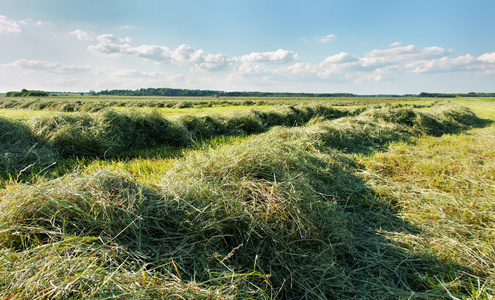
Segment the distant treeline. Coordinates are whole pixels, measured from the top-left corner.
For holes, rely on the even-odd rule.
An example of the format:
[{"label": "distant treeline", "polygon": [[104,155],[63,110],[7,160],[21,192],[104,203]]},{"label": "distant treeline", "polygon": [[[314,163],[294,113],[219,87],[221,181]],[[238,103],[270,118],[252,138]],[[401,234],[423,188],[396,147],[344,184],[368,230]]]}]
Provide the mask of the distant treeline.
[{"label": "distant treeline", "polygon": [[455,94],[443,93],[427,93],[423,92],[418,95],[418,97],[435,98],[445,98],[466,97],[495,97],[495,93],[477,93],[473,92],[467,93],[459,93]]},{"label": "distant treeline", "polygon": [[5,96],[8,97],[29,97],[33,96],[34,97],[46,97],[50,95],[46,92],[42,91],[31,91],[24,89],[23,88],[20,92],[12,91],[6,93]]},{"label": "distant treeline", "polygon": [[[142,88],[137,90],[125,90],[121,89],[109,90],[104,90],[97,92],[92,90],[89,94],[95,96],[103,95],[116,96],[158,96],[181,97],[269,97],[278,98],[282,97],[319,98],[338,98],[369,97],[386,98],[409,97],[432,98],[478,97],[495,97],[495,93],[478,93],[474,92],[466,93],[429,93],[423,92],[419,94],[404,94],[406,95],[390,94],[358,95],[350,93],[303,93],[275,92],[237,91],[229,92],[214,90],[200,90],[164,88]],[[41,91],[31,91],[24,89],[19,92],[15,91],[8,92],[4,95],[7,97],[27,97],[31,96],[40,97],[46,97],[50,95],[57,96],[54,93]]]},{"label": "distant treeline", "polygon": [[104,90],[99,92],[91,91],[90,95],[134,96],[172,96],[191,97],[417,97],[446,98],[462,96],[463,97],[495,97],[495,93],[475,93],[473,92],[465,94],[431,93],[410,94],[404,95],[388,94],[366,95],[358,95],[350,93],[300,93],[278,92],[257,92],[239,91],[229,92],[213,90],[199,90],[163,88],[142,88],[138,90]]},{"label": "distant treeline", "polygon": [[105,90],[98,92],[91,91],[90,94],[95,95],[131,96],[170,96],[193,97],[261,97],[356,97],[356,95],[349,93],[327,93],[323,94],[311,93],[298,93],[276,92],[245,92],[247,91],[239,92],[240,91],[229,92],[213,90],[199,90],[163,88],[142,88],[138,90]]}]

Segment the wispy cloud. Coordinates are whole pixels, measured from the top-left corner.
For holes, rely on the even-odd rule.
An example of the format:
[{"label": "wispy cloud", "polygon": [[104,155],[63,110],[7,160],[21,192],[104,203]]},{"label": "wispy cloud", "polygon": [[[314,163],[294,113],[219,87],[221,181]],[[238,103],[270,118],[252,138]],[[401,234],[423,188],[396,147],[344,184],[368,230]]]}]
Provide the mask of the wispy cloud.
[{"label": "wispy cloud", "polygon": [[72,35],[76,37],[77,39],[81,40],[90,41],[94,40],[89,33],[78,29],[79,30],[75,30],[71,32],[70,31],[70,35]]},{"label": "wispy cloud", "polygon": [[42,26],[50,24],[49,22],[40,21],[40,20],[37,21],[30,18],[28,18],[20,21],[21,24],[25,25],[29,25]]},{"label": "wispy cloud", "polygon": [[122,71],[118,71],[111,74],[116,77],[129,78],[157,78],[165,76],[165,74],[161,72],[154,71],[152,72],[148,72],[137,70],[126,70]]},{"label": "wispy cloud", "polygon": [[331,34],[324,36],[317,39],[318,42],[323,43],[327,43],[335,41],[337,37],[336,36],[335,34]]},{"label": "wispy cloud", "polygon": [[397,42],[384,49],[375,49],[365,54],[361,61],[364,66],[375,66],[388,65],[396,63],[405,63],[413,61],[440,58],[453,52],[452,50],[448,50],[440,47],[436,47],[418,48],[414,45],[403,46]]},{"label": "wispy cloud", "polygon": [[41,60],[33,60],[21,59],[5,65],[3,66],[10,67],[14,67],[26,70],[37,71],[44,71],[63,74],[87,72],[92,70],[92,67],[85,66],[71,65],[64,65],[59,63],[55,63]]},{"label": "wispy cloud", "polygon": [[0,16],[0,33],[18,33],[22,32],[22,31],[19,24],[13,20],[5,16],[1,15]]}]

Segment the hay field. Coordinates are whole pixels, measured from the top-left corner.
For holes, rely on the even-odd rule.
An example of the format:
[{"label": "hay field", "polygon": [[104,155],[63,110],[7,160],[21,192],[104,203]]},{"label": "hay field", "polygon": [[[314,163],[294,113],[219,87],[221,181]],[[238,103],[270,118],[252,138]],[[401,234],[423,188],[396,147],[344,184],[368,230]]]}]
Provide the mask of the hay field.
[{"label": "hay field", "polygon": [[[495,99],[472,99],[403,103],[404,99],[371,99],[369,103],[348,102],[290,103],[193,104],[180,108],[250,106],[236,111],[215,111],[205,114],[178,114],[168,118],[164,111],[143,109],[136,105],[103,105],[103,109],[69,109],[54,105],[47,115],[13,117],[7,114],[0,118],[0,299],[116,298],[137,299],[369,299],[451,298],[489,299],[495,296]],[[32,109],[34,103],[15,106],[11,103],[10,109]]]}]

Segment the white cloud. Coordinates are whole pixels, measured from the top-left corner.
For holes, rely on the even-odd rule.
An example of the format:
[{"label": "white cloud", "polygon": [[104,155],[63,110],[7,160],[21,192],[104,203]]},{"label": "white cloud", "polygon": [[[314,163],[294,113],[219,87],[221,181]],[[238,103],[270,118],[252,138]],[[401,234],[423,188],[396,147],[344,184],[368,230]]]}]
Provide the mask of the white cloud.
[{"label": "white cloud", "polygon": [[455,58],[443,57],[439,59],[425,60],[418,61],[407,64],[406,68],[411,70],[414,73],[427,73],[425,72],[434,73],[444,72],[463,71],[477,68],[476,58],[469,54],[461,56]]},{"label": "white cloud", "polygon": [[21,24],[26,25],[32,25],[39,26],[48,25],[49,23],[50,22],[36,21],[32,20],[34,19],[28,18],[20,21]]},{"label": "white cloud", "polygon": [[382,66],[397,63],[407,63],[412,61],[433,59],[445,56],[453,51],[438,47],[418,48],[413,45],[403,46],[399,43],[395,43],[386,49],[379,49],[373,50],[365,54],[361,60],[363,66]]},{"label": "white cloud", "polygon": [[485,63],[495,63],[495,52],[491,52],[493,53],[486,53],[478,57],[478,60]]},{"label": "white cloud", "polygon": [[204,59],[204,51],[200,49],[196,50],[189,46],[185,44],[181,44],[178,48],[171,52],[171,57],[173,62],[180,65],[185,65],[199,63],[203,61]]},{"label": "white cloud", "polygon": [[18,23],[5,16],[1,15],[0,16],[0,33],[4,33],[2,32],[9,33],[18,33],[22,32],[20,27]]},{"label": "white cloud", "polygon": [[132,55],[149,60],[159,63],[167,63],[171,61],[171,52],[169,48],[163,46],[149,45],[143,45],[136,47],[132,47],[127,44],[119,48],[121,49],[120,53],[126,55]]},{"label": "white cloud", "polygon": [[495,74],[495,53],[486,53],[476,58],[470,54],[453,57],[448,56],[453,52],[440,47],[431,47],[419,48],[413,45],[404,46],[399,43],[394,43],[387,48],[373,50],[359,57],[343,52],[329,56],[318,64],[308,63],[296,63],[286,68],[281,68],[276,71],[291,77],[298,76],[302,78],[308,78],[315,76],[321,79],[344,80],[351,82],[379,81],[396,78],[404,74],[439,73],[452,72],[470,72],[477,75],[488,75]]},{"label": "white cloud", "polygon": [[229,67],[231,59],[223,54],[207,54],[201,49],[195,49],[188,45],[184,44],[180,45],[174,50],[169,49],[168,47],[155,45],[142,45],[134,47],[128,44],[133,40],[130,38],[117,38],[110,34],[102,34],[96,38],[100,43],[87,47],[91,52],[98,54],[116,56],[133,56],[159,63],[173,63],[180,66],[191,65],[195,65],[197,69],[206,70],[222,70]]},{"label": "white cloud", "polygon": [[79,30],[77,30],[70,32],[71,35],[76,36],[77,39],[82,40],[89,41],[93,40],[93,39],[88,32],[83,31],[78,29]]},{"label": "white cloud", "polygon": [[203,61],[197,64],[198,69],[208,70],[213,71],[225,70],[229,68],[231,65],[230,59],[226,56],[222,54],[209,54],[205,56],[204,57]]},{"label": "white cloud", "polygon": [[255,52],[235,58],[234,60],[239,61],[245,63],[286,63],[298,60],[298,54],[292,51],[281,49],[276,50],[278,51],[268,52]]},{"label": "white cloud", "polygon": [[91,67],[86,66],[70,65],[64,65],[57,63],[53,63],[45,61],[39,60],[33,60],[21,59],[5,65],[5,66],[10,67],[14,67],[34,71],[45,71],[64,74],[71,73],[78,73],[91,71]]},{"label": "white cloud", "polygon": [[336,40],[336,35],[334,34],[331,34],[327,35],[317,39],[318,42],[323,43],[327,43],[332,42]]},{"label": "white cloud", "polygon": [[108,43],[100,43],[96,45],[92,45],[88,46],[88,49],[92,52],[96,54],[119,54],[124,53],[124,47],[120,45]]},{"label": "white cloud", "polygon": [[97,41],[102,42],[110,43],[111,42],[115,42],[119,40],[113,36],[115,35],[111,34],[101,34],[103,35],[98,35],[96,38]]},{"label": "white cloud", "polygon": [[356,62],[360,59],[356,57],[345,52],[341,52],[341,53],[325,58],[320,65],[323,66],[333,64],[338,64]]},{"label": "white cloud", "polygon": [[133,41],[133,39],[129,37],[124,37],[126,38],[119,38],[119,42],[125,43],[129,43]]},{"label": "white cloud", "polygon": [[155,71],[151,72],[147,72],[136,70],[126,70],[124,71],[118,71],[113,73],[112,75],[116,77],[131,78],[158,78],[164,76],[164,73]]}]

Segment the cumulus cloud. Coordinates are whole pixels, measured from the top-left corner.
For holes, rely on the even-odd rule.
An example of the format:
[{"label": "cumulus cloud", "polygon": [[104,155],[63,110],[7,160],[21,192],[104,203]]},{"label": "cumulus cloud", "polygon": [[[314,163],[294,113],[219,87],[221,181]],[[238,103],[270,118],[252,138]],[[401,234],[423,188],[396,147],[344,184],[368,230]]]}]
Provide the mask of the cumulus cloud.
[{"label": "cumulus cloud", "polygon": [[384,49],[376,49],[369,52],[360,57],[343,52],[326,57],[319,64],[309,63],[295,63],[288,67],[277,70],[280,74],[305,77],[314,76],[324,80],[331,79],[336,80],[343,79],[355,82],[372,81],[378,81],[394,78],[402,74],[409,73],[415,74],[428,73],[463,72],[472,72],[478,74],[495,74],[495,53],[486,53],[478,57],[474,57],[470,54],[451,57],[452,51],[439,47],[430,47],[420,48],[413,45],[404,46],[400,43],[394,43]]},{"label": "cumulus cloud", "polygon": [[339,64],[355,62],[359,61],[359,58],[356,57],[345,52],[341,52],[341,53],[331,56],[328,57],[323,60],[320,65],[322,66],[335,64]]},{"label": "cumulus cloud", "polygon": [[476,68],[476,58],[469,54],[463,56],[459,56],[455,58],[443,57],[439,59],[425,60],[417,61],[406,65],[406,68],[410,70],[415,73],[434,73],[445,72],[460,71],[464,71]]},{"label": "cumulus cloud", "polygon": [[188,45],[184,44],[182,44],[176,49],[170,53],[171,58],[174,63],[181,65],[185,65],[199,63],[203,61],[204,59],[204,51],[200,49],[198,50],[193,49],[193,48]]},{"label": "cumulus cloud", "polygon": [[117,38],[110,34],[101,34],[95,39],[100,42],[95,45],[91,45],[87,48],[92,52],[96,54],[118,56],[133,56],[159,63],[173,63],[180,66],[193,65],[202,70],[221,70],[230,66],[230,58],[221,54],[207,54],[201,49],[195,49],[185,43],[172,50],[165,46],[149,45],[131,46],[129,43],[133,40],[130,38]]},{"label": "cumulus cloud", "polygon": [[103,35],[98,35],[96,38],[97,41],[105,43],[115,42],[119,40],[113,36],[115,35],[111,34],[101,34]]},{"label": "cumulus cloud", "polygon": [[493,53],[486,53],[478,57],[478,60],[485,63],[489,63],[494,64],[495,62],[495,52],[491,52]]},{"label": "cumulus cloud", "polygon": [[[230,71],[228,79],[254,78],[258,79],[263,78],[282,80],[302,78],[306,80],[330,80],[352,82],[373,82],[395,78],[400,75],[408,73],[412,74],[450,72],[475,72],[479,74],[495,74],[495,53],[487,53],[475,58],[470,54],[452,57],[453,50],[436,46],[428,47],[418,47],[414,45],[404,45],[399,42],[392,43],[388,47],[372,50],[360,56],[344,52],[332,54],[317,62],[299,62],[299,55],[293,51],[284,49],[279,49],[275,51],[253,52],[238,56],[229,56],[219,53],[215,54],[183,44],[174,49],[158,45],[131,45],[133,39],[116,37],[112,34],[102,34],[93,39],[95,43],[87,48],[95,54],[110,56],[135,57],[161,64],[174,64],[178,66],[191,66],[190,71]],[[80,39],[87,39],[89,35],[83,31],[77,30],[70,33]],[[328,35],[319,39],[322,42],[335,40],[335,35]],[[144,73],[129,72],[128,76],[147,77]]]},{"label": "cumulus cloud", "polygon": [[203,61],[197,64],[198,69],[208,70],[212,71],[216,71],[228,69],[231,65],[230,58],[222,54],[209,54],[205,56],[204,55]]},{"label": "cumulus cloud", "polygon": [[286,63],[294,61],[298,59],[298,54],[292,51],[281,49],[276,50],[278,51],[266,52],[255,52],[235,58],[234,60],[239,61],[245,63]]},{"label": "cumulus cloud", "polygon": [[318,42],[323,43],[327,43],[332,42],[336,40],[336,35],[334,34],[331,34],[327,35],[317,39]]},{"label": "cumulus cloud", "polygon": [[0,33],[4,33],[2,32],[9,33],[18,33],[22,32],[19,24],[13,20],[5,16],[1,15],[0,16]]},{"label": "cumulus cloud", "polygon": [[136,47],[132,47],[127,44],[118,46],[114,44],[114,49],[117,50],[120,54],[127,55],[131,55],[135,56],[156,62],[161,63],[167,63],[171,61],[171,52],[169,48],[163,46],[151,45],[143,45]]}]

